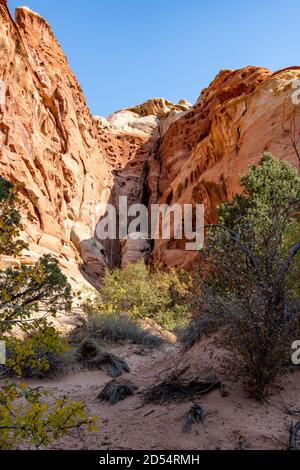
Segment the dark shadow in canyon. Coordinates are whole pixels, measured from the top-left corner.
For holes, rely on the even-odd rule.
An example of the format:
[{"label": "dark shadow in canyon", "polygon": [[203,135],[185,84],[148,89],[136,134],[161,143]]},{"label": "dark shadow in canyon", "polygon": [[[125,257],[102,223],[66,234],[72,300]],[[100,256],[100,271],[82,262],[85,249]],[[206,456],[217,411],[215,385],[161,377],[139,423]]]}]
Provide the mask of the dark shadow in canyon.
[{"label": "dark shadow in canyon", "polygon": [[[135,204],[142,204],[148,207],[150,203],[157,203],[159,196],[159,183],[161,166],[159,153],[160,141],[160,137],[156,129],[146,142],[136,148],[136,151],[130,151],[124,166],[122,166],[122,158],[117,159],[115,154],[108,158],[108,163],[113,167],[112,172],[114,181],[108,203],[116,208],[117,221],[117,238],[119,233],[119,197],[123,196],[127,196],[127,203],[129,207]],[[118,238],[114,239],[100,240],[97,235],[97,226],[93,238],[81,241],[80,244],[81,255],[83,263],[79,267],[81,272],[87,281],[97,288],[101,287],[101,283],[106,267],[113,268],[121,267],[126,241]],[[154,241],[148,240],[150,250],[141,249],[140,254],[140,258],[147,258],[154,245]],[[128,217],[128,227],[133,217]],[[107,216],[107,212],[98,222],[98,223]]]}]

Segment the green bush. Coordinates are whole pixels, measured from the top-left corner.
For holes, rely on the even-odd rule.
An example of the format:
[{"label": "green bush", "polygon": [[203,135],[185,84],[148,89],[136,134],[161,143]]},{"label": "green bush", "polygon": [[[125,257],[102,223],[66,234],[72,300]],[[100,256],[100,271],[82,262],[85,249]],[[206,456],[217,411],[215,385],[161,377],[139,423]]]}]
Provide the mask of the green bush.
[{"label": "green bush", "polygon": [[173,330],[176,326],[188,323],[189,313],[186,301],[191,281],[187,274],[173,270],[166,272],[162,272],[157,269],[152,270],[145,265],[144,261],[129,264],[123,269],[107,270],[104,277],[103,286],[95,302],[85,305],[89,312],[93,312],[117,314],[126,314],[130,317],[137,320],[141,319],[150,318],[154,320],[162,327],[168,330]]},{"label": "green bush", "polygon": [[[0,271],[0,340],[6,341],[9,354],[7,365],[8,369],[21,376],[23,370],[40,368],[41,372],[48,369],[47,356],[64,352],[66,345],[54,327],[52,320],[56,315],[57,311],[68,312],[71,305],[71,289],[66,277],[61,271],[57,260],[49,255],[44,255],[34,265],[23,265],[17,268],[11,267]],[[19,196],[19,191],[22,185],[14,186],[9,182],[0,177],[0,255],[7,255],[18,257],[27,245],[19,239],[23,227],[21,221],[21,209],[26,212],[26,208]],[[10,334],[17,331],[18,336]]]},{"label": "green bush", "polygon": [[[244,376],[250,388],[251,394],[258,399],[264,398],[270,385],[284,365],[289,362],[292,341],[299,338],[300,309],[299,289],[300,285],[299,266],[300,242],[299,224],[300,202],[300,179],[294,169],[287,163],[279,160],[267,153],[263,155],[260,165],[250,167],[248,173],[240,179],[244,193],[221,205],[218,211],[219,223],[210,227],[201,259],[201,275],[196,286],[194,307],[200,315],[198,326],[202,332],[213,331],[217,326],[223,328],[222,332],[226,345],[242,360]],[[187,340],[193,343],[201,334],[193,334],[189,331]]]},{"label": "green bush", "polygon": [[5,338],[6,344],[7,358],[5,366],[8,373],[12,373],[24,377],[42,377],[49,374],[53,374],[58,368],[59,360],[69,348],[66,340],[62,339],[59,333],[51,326],[47,326],[42,330],[33,332],[24,339],[19,339],[11,335]]},{"label": "green bush", "polygon": [[[58,367],[57,358],[66,352],[67,346],[53,325],[52,318],[56,316],[57,311],[68,312],[71,304],[71,289],[66,277],[61,271],[56,259],[48,255],[40,258],[34,265],[0,270],[0,339],[6,342],[8,354],[6,367],[1,367],[1,376],[3,371],[26,376],[36,376]],[[52,404],[48,404],[47,393],[41,389],[33,390],[23,385],[11,383],[7,385],[1,383],[0,388],[0,449],[10,449],[23,444],[39,447],[45,446],[73,430],[95,430],[95,418],[88,418],[83,404],[66,398],[52,400]],[[26,209],[17,194],[21,185],[15,187],[0,176],[0,255],[18,256],[27,246],[19,237],[23,228],[21,222],[21,211]]]}]

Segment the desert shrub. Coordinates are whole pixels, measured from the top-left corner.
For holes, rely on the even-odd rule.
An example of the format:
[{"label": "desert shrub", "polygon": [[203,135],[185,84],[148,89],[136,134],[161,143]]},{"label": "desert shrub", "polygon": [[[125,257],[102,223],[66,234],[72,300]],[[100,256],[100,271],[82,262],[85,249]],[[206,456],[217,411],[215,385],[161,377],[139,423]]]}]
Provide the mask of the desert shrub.
[{"label": "desert shrub", "polygon": [[[65,351],[66,345],[53,325],[52,318],[56,316],[57,311],[68,312],[71,304],[71,290],[66,277],[60,270],[57,260],[47,255],[40,258],[34,265],[0,270],[0,340],[5,341],[8,353],[7,364],[1,368],[1,373],[12,372],[19,375],[34,376],[40,373],[46,373],[53,366],[57,367],[57,363],[54,359]],[[47,446],[54,440],[59,438],[73,429],[95,429],[94,418],[88,418],[84,410],[84,405],[67,399],[61,400],[54,399],[51,407],[46,401],[46,392],[41,389],[34,390],[13,383],[0,386],[0,448],[7,449],[23,444],[38,446]],[[27,245],[19,237],[22,229],[20,209],[26,210],[18,195],[19,186],[15,187],[0,176],[0,255],[18,256]]]},{"label": "desert shrub", "polygon": [[48,325],[42,330],[30,332],[24,339],[18,339],[12,335],[6,338],[6,346],[7,356],[5,365],[7,372],[30,378],[37,377],[41,378],[50,375],[55,375],[62,367],[66,354],[70,349],[67,343],[53,327]]},{"label": "desert shrub", "polygon": [[24,241],[19,239],[19,237],[23,229],[20,211],[23,205],[20,198],[18,197],[18,193],[22,186],[22,185],[13,186],[12,184],[0,176],[0,253],[9,256],[16,256],[22,252],[28,246]]},{"label": "desert shrub", "polygon": [[157,269],[152,270],[142,261],[128,264],[124,269],[107,270],[105,274],[101,291],[95,302],[91,305],[86,306],[89,312],[103,312],[117,314],[126,314],[135,319],[151,318],[164,328],[170,330],[180,324],[185,324],[188,320],[189,314],[187,305],[185,301],[188,291],[191,282],[189,276],[182,272],[176,272],[174,269],[167,272],[162,272]]},{"label": "desert shrub", "polygon": [[[296,265],[295,261],[300,249],[300,235],[298,230],[300,203],[300,180],[295,171],[288,163],[278,160],[270,154],[264,154],[259,165],[250,167],[248,173],[240,179],[244,191],[243,195],[236,195],[231,202],[223,203],[218,210],[219,223],[209,227],[209,231],[201,258],[201,272],[196,286],[194,308],[199,315],[198,339],[207,329],[222,328],[225,343],[242,361],[244,375],[253,396],[258,399],[264,398],[270,385],[284,365],[289,362],[291,343],[299,337],[299,299],[298,295],[300,279],[294,270]],[[201,315],[205,321],[201,323]]]},{"label": "desert shrub", "polygon": [[113,405],[123,400],[129,396],[132,396],[138,388],[137,386],[130,382],[119,379],[118,380],[114,379],[105,385],[98,396],[101,401],[108,401],[112,405]]},{"label": "desert shrub", "polygon": [[[16,375],[16,373],[23,378],[36,379],[41,379],[52,378],[64,375],[68,372],[78,370],[78,366],[76,356],[74,349],[67,347],[68,348],[56,352],[49,350],[47,351],[39,349],[33,352],[26,361],[23,355],[21,363],[15,367],[16,361],[15,350],[12,354],[8,348],[7,353],[7,358],[5,366],[2,366],[2,374],[0,373],[3,377],[12,377]],[[12,359],[14,366],[12,367],[8,367]],[[24,346],[24,343],[20,343],[22,350]]]},{"label": "desert shrub", "polygon": [[110,376],[115,378],[121,376],[124,372],[129,373],[130,369],[128,365],[125,360],[114,354],[103,351],[98,344],[93,338],[87,338],[82,341],[77,350],[77,358],[80,362],[93,369],[100,369],[106,372]]},{"label": "desert shrub", "polygon": [[[0,339],[5,341],[10,354],[6,365],[17,374],[21,376],[23,367],[36,369],[40,368],[42,372],[47,372],[47,355],[51,353],[56,355],[63,353],[68,346],[54,326],[52,321],[58,310],[65,313],[69,310],[71,298],[70,288],[65,277],[60,270],[57,261],[49,256],[43,256],[34,266],[23,266],[19,268],[10,268],[0,271]],[[12,335],[13,330],[18,335]]]},{"label": "desert shrub", "polygon": [[191,432],[192,428],[193,425],[199,423],[203,421],[204,411],[201,405],[197,404],[194,404],[190,409],[188,413],[185,415],[183,427],[183,433],[187,433]]},{"label": "desert shrub", "polygon": [[[292,269],[290,269],[289,275],[287,279],[287,286],[290,291],[292,291],[295,298],[300,299],[300,281],[299,283],[300,275],[300,250],[295,256]],[[294,217],[290,222],[286,228],[285,236],[284,237],[283,249],[286,253],[289,248],[293,243],[297,237],[300,233],[300,222],[298,217]]]},{"label": "desert shrub", "polygon": [[163,339],[160,337],[152,334],[140,326],[135,319],[130,317],[126,314],[121,314],[102,312],[97,312],[97,311],[89,315],[87,327],[88,335],[93,338],[102,343],[116,343],[123,344],[128,342],[139,345],[150,347],[157,347],[163,344]]},{"label": "desert shrub", "polygon": [[192,319],[188,325],[181,328],[176,331],[178,341],[180,342],[183,347],[183,351],[187,351],[200,341],[205,335],[209,335],[215,332],[218,328],[217,324],[210,315],[208,316],[202,315],[200,316],[196,316]]},{"label": "desert shrub", "polygon": [[0,449],[5,450],[13,448],[17,445],[19,447],[24,445],[37,447],[47,447],[54,441],[73,431],[97,431],[96,418],[90,418],[86,413],[82,403],[69,400],[66,396],[62,399],[53,399],[43,390],[28,388],[26,385],[8,384],[0,387]]},{"label": "desert shrub", "polygon": [[[57,311],[68,312],[71,304],[71,289],[66,277],[61,271],[56,259],[46,254],[33,265],[25,265],[0,270],[0,340],[4,340],[7,344],[7,349],[10,353],[7,365],[9,369],[18,374],[22,374],[23,367],[35,369],[39,368],[43,371],[47,371],[47,355],[51,353],[56,354],[63,352],[66,345],[61,339],[51,320],[56,316]],[[26,212],[26,208],[19,196],[21,185],[14,186],[9,182],[0,177],[0,255],[9,255],[15,257],[19,256],[23,249],[27,247],[26,243],[19,239],[23,227],[21,221],[21,209]],[[18,334],[11,335],[12,330]]]}]

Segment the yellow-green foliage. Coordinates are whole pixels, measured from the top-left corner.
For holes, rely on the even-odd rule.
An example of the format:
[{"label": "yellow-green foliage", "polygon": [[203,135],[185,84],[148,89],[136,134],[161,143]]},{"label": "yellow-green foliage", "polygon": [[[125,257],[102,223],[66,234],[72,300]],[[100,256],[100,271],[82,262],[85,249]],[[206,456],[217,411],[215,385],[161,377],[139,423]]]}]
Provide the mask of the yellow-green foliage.
[{"label": "yellow-green foliage", "polygon": [[[0,339],[6,342],[8,355],[6,367],[21,376],[26,368],[45,371],[49,368],[48,355],[62,354],[67,346],[48,318],[55,317],[57,311],[67,312],[71,302],[71,289],[57,262],[53,257],[47,255],[40,258],[34,265],[0,270]],[[47,399],[47,393],[41,389],[33,390],[21,385],[12,383],[0,386],[0,449],[10,449],[24,444],[37,447],[49,445],[52,441],[61,437],[73,429],[86,429],[90,431],[96,430],[94,418],[88,418],[83,404],[67,399],[54,399],[51,406]],[[19,238],[22,228],[20,211],[22,204],[18,197],[17,190],[13,185],[0,177],[0,255],[8,255],[17,257],[26,246]],[[24,340],[16,339],[15,334],[16,330],[24,336]]]},{"label": "yellow-green foliage", "polygon": [[143,260],[138,262],[129,264],[123,269],[115,269],[111,271],[107,270],[104,277],[103,286],[97,299],[94,305],[89,307],[89,311],[95,313],[96,309],[98,312],[125,313],[136,319],[152,318],[165,329],[172,329],[177,326],[186,324],[189,318],[189,314],[185,299],[189,291],[191,280],[187,274],[182,272],[177,272],[173,269],[166,272],[162,272],[157,269],[151,270],[145,264]]},{"label": "yellow-green foliage", "polygon": [[21,340],[12,336],[6,338],[6,348],[9,353],[6,363],[6,367],[11,371],[18,375],[23,375],[24,368],[46,372],[50,369],[48,354],[60,355],[67,351],[69,347],[67,341],[63,339],[54,327],[49,324],[41,330],[32,333],[25,339]]},{"label": "yellow-green foliage", "polygon": [[[20,375],[24,367],[38,369],[46,371],[49,366],[47,362],[47,353],[58,354],[63,352],[66,345],[61,339],[59,334],[49,320],[56,316],[57,311],[66,312],[71,306],[71,289],[66,277],[61,271],[56,259],[48,255],[44,255],[34,264],[0,270],[0,340],[5,340],[8,353],[7,368]],[[25,208],[18,195],[19,187],[15,187],[0,176],[0,255],[8,255],[17,257],[26,246],[19,238],[22,230],[21,215],[20,210]],[[15,338],[16,331],[24,337],[23,341]]]},{"label": "yellow-green foliage", "polygon": [[83,403],[72,401],[67,398],[55,400],[53,404],[49,404],[49,397],[46,392],[39,389],[30,389],[24,384],[19,385],[13,384],[9,384],[0,388],[0,449],[5,450],[13,448],[17,445],[20,447],[25,443],[30,446],[39,447],[49,446],[53,441],[58,439],[73,430],[86,430],[90,432],[97,431],[96,420],[95,416],[91,418],[86,414]]}]

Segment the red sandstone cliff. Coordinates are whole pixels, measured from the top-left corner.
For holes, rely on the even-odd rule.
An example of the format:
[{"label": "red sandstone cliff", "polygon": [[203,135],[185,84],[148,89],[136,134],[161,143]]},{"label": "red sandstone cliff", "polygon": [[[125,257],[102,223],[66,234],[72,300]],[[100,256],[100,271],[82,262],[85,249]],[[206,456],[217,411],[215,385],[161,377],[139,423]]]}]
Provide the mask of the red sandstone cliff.
[{"label": "red sandstone cliff", "polygon": [[[257,163],[264,151],[270,151],[280,158],[285,159],[300,170],[300,162],[291,140],[291,135],[300,146],[300,106],[293,104],[292,97],[300,94],[293,88],[291,80],[300,80],[300,67],[293,67],[274,73],[262,68],[248,67],[235,71],[227,70],[221,71],[207,89],[203,90],[195,106],[181,118],[171,125],[163,139],[160,149],[162,168],[160,182],[161,202],[198,203],[205,203],[205,215],[207,222],[214,221],[216,214],[216,207],[223,201],[229,199],[240,190],[239,181],[240,175],[245,173],[250,163]],[[195,257],[195,253],[182,251],[182,242],[158,240],[155,244],[153,259],[159,260],[166,265],[187,266]]]},{"label": "red sandstone cliff", "polygon": [[97,219],[97,205],[105,193],[105,189],[111,179],[111,174],[98,141],[96,125],[87,107],[79,85],[70,70],[66,59],[47,22],[38,15],[25,8],[16,9],[16,24],[12,20],[3,2],[0,6],[0,76],[3,98],[0,109],[0,168],[1,174],[14,182],[21,181],[25,183],[25,193],[34,221],[27,224],[27,239],[30,244],[30,252],[26,254],[25,261],[29,261],[42,253],[50,251],[59,257],[62,266],[75,280],[79,275],[78,266],[81,262],[79,255],[81,251],[84,263],[98,265],[102,263],[102,255],[99,247],[90,245]]},{"label": "red sandstone cliff", "polygon": [[95,236],[95,229],[102,214],[100,204],[110,202],[116,205],[119,195],[127,195],[130,203],[204,203],[208,222],[214,219],[216,206],[239,190],[239,175],[247,170],[248,164],[258,161],[262,152],[268,150],[299,167],[299,162],[290,140],[289,130],[294,117],[298,136],[300,129],[300,107],[293,104],[291,79],[300,78],[300,68],[295,67],[273,74],[266,69],[251,67],[236,71],[223,70],[201,94],[194,107],[183,101],[176,106],[162,99],[151,100],[141,105],[115,113],[107,119],[91,116],[79,85],[69,68],[67,61],[48,24],[43,18],[26,8],[17,9],[15,23],[11,18],[4,0],[0,0],[0,173],[12,181],[24,181],[25,187],[24,196],[28,202],[34,220],[26,222],[26,237],[31,246],[21,262],[30,262],[43,253],[50,252],[59,258],[62,267],[74,282],[81,282],[80,268],[85,277],[95,285],[99,285],[103,269],[107,265],[121,265],[132,259],[151,254],[152,259],[165,265],[186,266],[193,262],[196,253],[184,251],[184,241],[169,241],[159,240],[152,244],[146,241],[104,242]]}]

